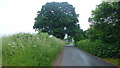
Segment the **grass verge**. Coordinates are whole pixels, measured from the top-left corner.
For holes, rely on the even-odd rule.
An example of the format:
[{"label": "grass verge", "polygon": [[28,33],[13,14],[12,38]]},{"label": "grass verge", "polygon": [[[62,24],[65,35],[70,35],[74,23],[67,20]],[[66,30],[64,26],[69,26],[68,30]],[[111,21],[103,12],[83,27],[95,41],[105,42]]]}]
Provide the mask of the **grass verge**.
[{"label": "grass verge", "polygon": [[120,59],[107,58],[101,58],[111,63],[116,66],[120,66]]}]

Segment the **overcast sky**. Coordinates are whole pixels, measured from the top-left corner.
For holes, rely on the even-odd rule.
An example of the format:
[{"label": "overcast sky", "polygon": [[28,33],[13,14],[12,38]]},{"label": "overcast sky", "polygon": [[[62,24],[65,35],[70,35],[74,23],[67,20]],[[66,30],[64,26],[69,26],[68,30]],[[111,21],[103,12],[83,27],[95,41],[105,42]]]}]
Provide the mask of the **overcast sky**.
[{"label": "overcast sky", "polygon": [[40,11],[42,6],[43,5],[44,5],[48,2],[54,2],[52,1],[59,2],[67,2],[75,7],[75,10],[78,15],[79,13],[79,20],[80,26],[83,30],[87,30],[89,28],[88,17],[90,17],[91,12],[94,8],[95,10],[96,5],[100,4],[101,2],[101,0],[0,0],[0,10],[1,8],[0,13],[0,36],[3,35],[11,34],[13,33],[24,32],[28,32],[32,33],[34,32],[33,27],[34,23],[34,19],[37,15],[37,11]]}]

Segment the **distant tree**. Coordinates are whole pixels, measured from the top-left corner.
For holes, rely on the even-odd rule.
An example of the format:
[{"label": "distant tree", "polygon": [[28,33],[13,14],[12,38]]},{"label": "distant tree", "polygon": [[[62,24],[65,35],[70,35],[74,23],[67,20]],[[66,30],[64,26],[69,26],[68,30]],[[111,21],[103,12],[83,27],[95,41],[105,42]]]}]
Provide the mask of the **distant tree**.
[{"label": "distant tree", "polygon": [[42,32],[46,32],[51,35],[53,35],[58,38],[63,39],[64,39],[65,34],[67,34],[69,36],[75,38],[73,39],[77,38],[75,36],[79,33],[81,32],[78,32],[82,29],[80,29],[80,25],[76,23],[78,23],[78,18],[76,18],[80,15],[76,14],[75,9],[74,7],[66,2],[51,2],[49,3],[45,3],[47,4],[43,5],[41,11],[36,12],[38,13],[36,19],[35,17],[35,22],[33,28],[36,30],[41,30]]},{"label": "distant tree", "polygon": [[120,41],[120,31],[119,33],[120,29],[120,1],[118,2],[104,2],[97,6],[95,10],[92,11],[92,15],[89,19],[89,22],[91,22],[91,27],[88,31],[89,36],[90,35],[89,37],[92,39],[99,39],[105,42],[112,43],[112,42],[116,42]]}]

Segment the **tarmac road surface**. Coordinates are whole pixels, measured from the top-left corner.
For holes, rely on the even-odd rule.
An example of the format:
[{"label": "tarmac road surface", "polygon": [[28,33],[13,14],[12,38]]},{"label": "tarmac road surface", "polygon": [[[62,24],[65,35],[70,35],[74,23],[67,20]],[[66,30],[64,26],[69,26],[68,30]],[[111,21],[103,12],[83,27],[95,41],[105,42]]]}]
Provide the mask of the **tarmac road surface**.
[{"label": "tarmac road surface", "polygon": [[62,58],[61,66],[113,66],[113,65],[97,57],[92,55],[77,48],[73,46],[65,46],[63,52],[64,50]]}]

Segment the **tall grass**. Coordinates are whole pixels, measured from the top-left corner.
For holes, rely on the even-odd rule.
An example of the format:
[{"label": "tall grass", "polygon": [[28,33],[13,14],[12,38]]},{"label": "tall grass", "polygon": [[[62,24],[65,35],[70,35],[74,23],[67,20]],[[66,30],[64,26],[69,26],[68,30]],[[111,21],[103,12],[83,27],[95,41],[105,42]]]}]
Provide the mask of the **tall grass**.
[{"label": "tall grass", "polygon": [[65,44],[65,42],[61,40],[54,37],[50,37],[45,33],[40,32],[37,34],[24,33],[20,33],[10,36],[6,36],[2,37],[2,64],[4,66],[46,66],[51,65],[51,64],[57,55],[63,47]]}]

